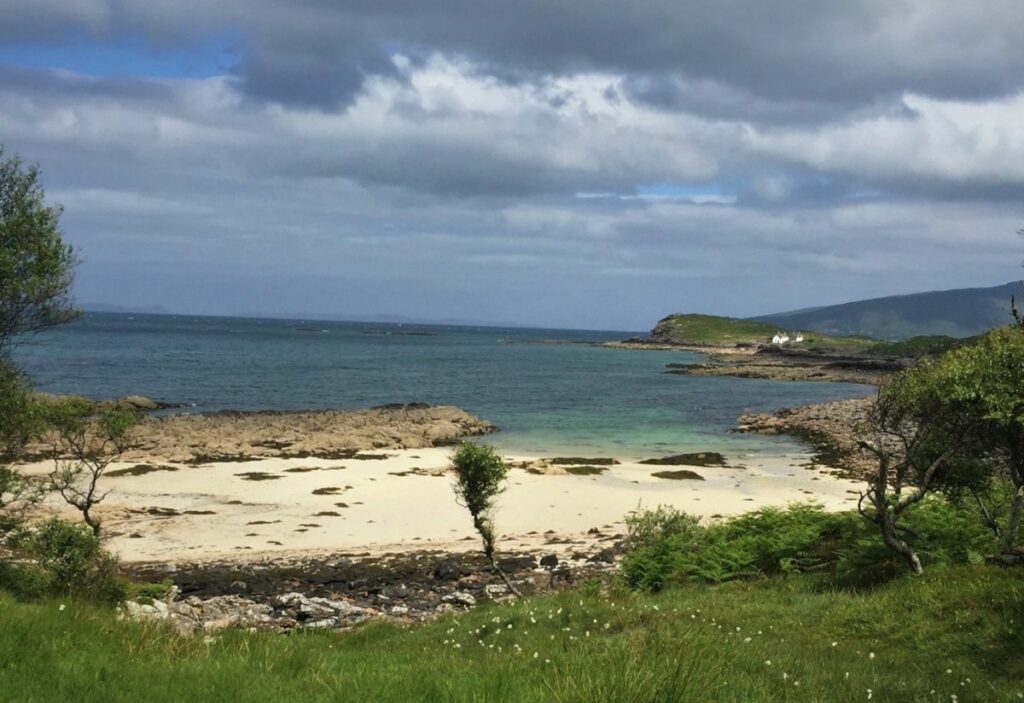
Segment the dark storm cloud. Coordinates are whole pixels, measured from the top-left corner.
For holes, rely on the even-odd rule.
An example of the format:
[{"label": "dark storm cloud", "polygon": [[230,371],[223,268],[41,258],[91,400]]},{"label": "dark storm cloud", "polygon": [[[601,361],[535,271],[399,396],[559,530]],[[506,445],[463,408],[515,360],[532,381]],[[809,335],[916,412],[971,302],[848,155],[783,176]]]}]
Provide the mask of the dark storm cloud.
[{"label": "dark storm cloud", "polygon": [[[383,56],[395,49],[424,55],[434,51],[462,54],[509,75],[565,74],[581,70],[601,70],[661,80],[709,81],[723,90],[770,101],[863,105],[907,91],[940,97],[977,100],[1014,92],[1024,86],[1024,42],[1019,41],[1019,27],[1024,26],[1024,4],[1010,0],[992,0],[983,4],[960,1],[938,3],[930,0],[852,0],[843,3],[814,0],[754,0],[685,4],[675,0],[520,0],[516,2],[468,0],[373,0],[272,2],[268,0],[201,2],[197,0],[40,0],[30,3],[9,0],[0,25],[0,39],[48,39],[71,30],[102,36],[136,32],[162,42],[186,41],[204,33],[239,31],[245,51],[237,70],[251,95],[304,104],[330,105],[347,102],[367,74],[389,70]],[[664,102],[656,90],[637,91]]]}]

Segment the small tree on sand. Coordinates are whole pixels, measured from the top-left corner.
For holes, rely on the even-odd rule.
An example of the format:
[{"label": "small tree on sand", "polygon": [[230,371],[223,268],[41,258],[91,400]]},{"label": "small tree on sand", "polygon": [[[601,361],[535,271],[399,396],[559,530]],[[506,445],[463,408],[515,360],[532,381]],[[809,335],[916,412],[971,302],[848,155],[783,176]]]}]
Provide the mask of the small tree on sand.
[{"label": "small tree on sand", "polygon": [[513,594],[521,595],[498,564],[495,555],[496,536],[491,515],[495,497],[504,490],[504,481],[509,467],[490,445],[463,442],[452,457],[452,467],[456,475],[455,490],[457,501],[469,511],[473,520],[474,527],[481,537],[484,554],[492,567]]},{"label": "small tree on sand", "polygon": [[100,535],[101,523],[92,511],[109,493],[99,490],[99,482],[110,464],[118,459],[129,446],[131,430],[137,420],[133,413],[122,410],[105,410],[96,415],[94,406],[87,400],[72,399],[53,404],[46,412],[49,429],[48,438],[53,451],[55,467],[50,477],[51,485],[67,503],[81,512],[84,520],[96,537]]}]

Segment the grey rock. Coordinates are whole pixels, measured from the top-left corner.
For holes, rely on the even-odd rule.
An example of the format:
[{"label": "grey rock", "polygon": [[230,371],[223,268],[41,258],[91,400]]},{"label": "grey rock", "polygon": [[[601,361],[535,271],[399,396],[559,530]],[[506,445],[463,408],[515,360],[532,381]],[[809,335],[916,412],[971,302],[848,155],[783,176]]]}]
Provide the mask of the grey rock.
[{"label": "grey rock", "polygon": [[457,591],[443,597],[441,602],[466,607],[472,607],[476,605],[476,598],[467,592],[461,591]]}]

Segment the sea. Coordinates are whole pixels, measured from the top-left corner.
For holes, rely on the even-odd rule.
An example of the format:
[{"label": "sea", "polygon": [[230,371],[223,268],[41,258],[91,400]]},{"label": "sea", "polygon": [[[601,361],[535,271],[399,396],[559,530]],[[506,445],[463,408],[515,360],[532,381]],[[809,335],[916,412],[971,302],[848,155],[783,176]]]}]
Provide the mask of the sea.
[{"label": "sea", "polygon": [[103,398],[138,395],[185,406],[168,412],[205,412],[221,410],[305,410],[370,407],[384,404],[418,402],[455,405],[497,424],[501,431],[487,439],[505,452],[523,455],[611,456],[637,458],[696,451],[716,451],[746,457],[803,451],[802,445],[790,438],[741,435],[731,432],[740,414],[870,394],[871,387],[854,384],[776,381],[666,374],[666,363],[701,361],[701,355],[687,352],[609,349],[599,343],[635,336],[636,332],[511,328],[139,314],[88,313],[74,323],[26,338],[14,354],[39,391]]}]

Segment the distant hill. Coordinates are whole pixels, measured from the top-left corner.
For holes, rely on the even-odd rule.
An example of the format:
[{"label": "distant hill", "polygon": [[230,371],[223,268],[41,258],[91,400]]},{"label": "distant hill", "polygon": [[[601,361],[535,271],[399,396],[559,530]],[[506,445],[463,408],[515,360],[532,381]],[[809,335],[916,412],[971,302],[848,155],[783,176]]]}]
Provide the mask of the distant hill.
[{"label": "distant hill", "polygon": [[[649,342],[695,346],[731,347],[736,346],[757,346],[769,344],[779,327],[770,323],[708,315],[687,313],[670,315],[659,321],[645,341]],[[878,340],[857,336],[836,336],[804,330],[801,348],[836,351],[841,350],[865,350],[877,344]],[[795,328],[786,327],[786,331],[801,332]]]},{"label": "distant hill", "polygon": [[773,337],[781,329],[796,337],[781,347],[774,347],[774,353],[802,357],[822,357],[869,360],[910,360],[941,353],[961,344],[966,340],[940,335],[916,336],[899,341],[883,341],[863,335],[835,335],[788,325],[781,325],[765,322],[691,313],[677,313],[661,319],[647,337],[626,340],[632,342],[678,345],[685,347],[713,347],[717,348],[750,347],[761,349],[769,347]]},{"label": "distant hill", "polygon": [[832,335],[859,335],[882,339],[896,340],[923,335],[943,335],[953,337],[967,337],[1010,323],[1010,298],[1024,299],[1024,288],[1019,281],[986,288],[970,288],[892,296],[750,318],[785,330],[804,329]]}]

